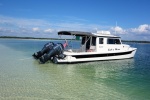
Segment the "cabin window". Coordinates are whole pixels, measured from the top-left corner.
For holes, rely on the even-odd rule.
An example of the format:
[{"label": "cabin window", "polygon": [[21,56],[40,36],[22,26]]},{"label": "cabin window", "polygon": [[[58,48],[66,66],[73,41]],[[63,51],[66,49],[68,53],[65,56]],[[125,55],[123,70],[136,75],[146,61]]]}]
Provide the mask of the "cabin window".
[{"label": "cabin window", "polygon": [[86,40],[86,37],[82,37],[82,44],[81,42],[82,46],[85,42]]},{"label": "cabin window", "polygon": [[121,44],[121,43],[119,39],[115,39],[115,44]]},{"label": "cabin window", "polygon": [[91,48],[90,47],[90,44],[91,38],[87,37],[86,48],[87,49]]},{"label": "cabin window", "polygon": [[103,38],[99,38],[99,44],[103,44]]},{"label": "cabin window", "polygon": [[108,39],[107,42],[107,44],[121,44],[121,43],[119,39]]},{"label": "cabin window", "polygon": [[92,37],[92,45],[95,46],[96,44],[96,37]]}]

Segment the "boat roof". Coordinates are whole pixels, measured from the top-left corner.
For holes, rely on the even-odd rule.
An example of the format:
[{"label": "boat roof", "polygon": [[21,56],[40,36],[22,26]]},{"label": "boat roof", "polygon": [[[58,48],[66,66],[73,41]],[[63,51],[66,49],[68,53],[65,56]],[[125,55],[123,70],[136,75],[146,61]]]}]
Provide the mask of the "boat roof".
[{"label": "boat roof", "polygon": [[120,38],[120,37],[109,34],[93,33],[89,32],[73,31],[60,31],[59,30],[58,35],[69,35],[82,36],[89,36],[102,37],[107,37]]},{"label": "boat roof", "polygon": [[69,35],[82,36],[89,36],[94,35],[90,32],[86,32],[76,31],[60,31],[59,30],[58,35]]}]

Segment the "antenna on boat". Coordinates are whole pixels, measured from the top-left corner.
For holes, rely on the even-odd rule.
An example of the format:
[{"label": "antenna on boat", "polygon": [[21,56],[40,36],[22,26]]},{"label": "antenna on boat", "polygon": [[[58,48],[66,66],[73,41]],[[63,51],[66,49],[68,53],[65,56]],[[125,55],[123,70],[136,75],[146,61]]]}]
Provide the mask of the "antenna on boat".
[{"label": "antenna on boat", "polygon": [[116,34],[116,33],[117,21],[116,22],[115,31],[115,36]]},{"label": "antenna on boat", "polygon": [[96,28],[95,29],[97,34],[98,29]]}]

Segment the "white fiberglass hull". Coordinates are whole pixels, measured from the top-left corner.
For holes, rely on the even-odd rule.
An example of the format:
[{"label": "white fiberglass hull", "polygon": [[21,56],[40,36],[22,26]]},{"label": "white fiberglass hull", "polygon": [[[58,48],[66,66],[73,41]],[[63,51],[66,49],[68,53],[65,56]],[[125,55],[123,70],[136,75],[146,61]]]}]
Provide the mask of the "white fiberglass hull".
[{"label": "white fiberglass hull", "polygon": [[133,50],[123,52],[119,52],[105,53],[96,53],[92,52],[76,53],[65,53],[66,57],[63,59],[56,59],[57,61],[57,63],[68,63],[83,62],[87,62],[96,61],[107,60],[111,60],[124,59],[133,58],[136,52],[136,48],[131,49]]}]

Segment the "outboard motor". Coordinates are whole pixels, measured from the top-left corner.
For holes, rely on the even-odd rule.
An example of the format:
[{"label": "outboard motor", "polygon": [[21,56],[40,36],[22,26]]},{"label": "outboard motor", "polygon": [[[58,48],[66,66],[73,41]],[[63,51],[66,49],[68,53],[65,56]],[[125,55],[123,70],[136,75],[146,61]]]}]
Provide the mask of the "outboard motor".
[{"label": "outboard motor", "polygon": [[32,55],[35,59],[39,59],[40,57],[46,53],[47,53],[53,48],[54,44],[53,42],[48,42],[50,43],[46,43],[42,49],[42,50],[37,52]]},{"label": "outboard motor", "polygon": [[53,46],[53,47],[48,53],[43,55],[44,56],[41,56],[39,60],[40,60],[41,63],[45,63],[47,61],[51,59],[51,57],[56,57],[54,56],[62,54],[64,50],[64,46],[60,43],[57,43],[57,44]]}]

